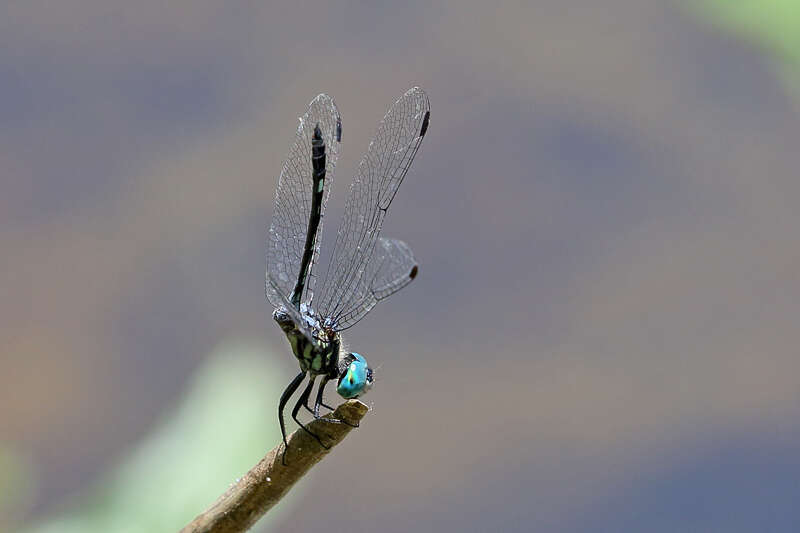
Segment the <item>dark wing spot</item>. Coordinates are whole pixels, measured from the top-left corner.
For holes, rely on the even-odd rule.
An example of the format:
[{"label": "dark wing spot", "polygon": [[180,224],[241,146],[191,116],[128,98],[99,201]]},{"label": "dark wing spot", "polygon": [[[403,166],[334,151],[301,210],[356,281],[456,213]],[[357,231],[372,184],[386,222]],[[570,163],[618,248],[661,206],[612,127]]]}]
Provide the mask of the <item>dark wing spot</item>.
[{"label": "dark wing spot", "polygon": [[336,132],[336,140],[337,142],[341,142],[342,130],[342,126],[341,119],[337,117]]},{"label": "dark wing spot", "polygon": [[421,129],[420,134],[421,137],[425,135],[427,131],[429,124],[430,115],[430,111],[427,111],[424,117]]},{"label": "dark wing spot", "polygon": [[409,274],[409,277],[412,281],[417,275],[418,271],[418,267],[416,264],[411,270]]}]

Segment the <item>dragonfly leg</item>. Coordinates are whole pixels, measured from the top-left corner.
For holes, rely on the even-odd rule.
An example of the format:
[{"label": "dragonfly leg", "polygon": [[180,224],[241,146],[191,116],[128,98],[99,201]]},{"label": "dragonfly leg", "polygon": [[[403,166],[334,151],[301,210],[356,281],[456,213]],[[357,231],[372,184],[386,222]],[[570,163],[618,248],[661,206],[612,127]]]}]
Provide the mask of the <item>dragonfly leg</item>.
[{"label": "dragonfly leg", "polygon": [[[306,399],[306,400],[303,405],[309,413],[313,414],[315,419],[319,417],[317,413],[310,407],[309,403],[310,397],[310,393]],[[316,379],[316,376],[311,376],[310,381],[309,388],[313,388],[313,384]]]},{"label": "dragonfly leg", "polygon": [[[315,403],[314,410],[314,418],[320,418],[319,413],[319,407],[322,406],[334,411],[334,408],[323,403],[322,398],[323,400],[324,389],[330,379],[331,378],[325,377],[319,386]],[[348,421],[331,418],[324,419],[331,423],[342,423],[348,425],[352,427],[359,427],[358,424],[352,424]]]},{"label": "dragonfly leg", "polygon": [[284,449],[282,459],[282,463],[286,466],[285,457],[287,448],[288,450],[288,445],[286,435],[284,416],[284,409],[289,399],[299,386],[307,373],[305,372],[300,372],[287,387],[282,394],[279,402],[278,411],[279,423],[284,444]]},{"label": "dragonfly leg", "polygon": [[333,411],[335,408],[324,403],[323,399],[324,389],[329,381],[330,381],[330,377],[325,377],[321,383],[319,387],[315,404],[315,417],[318,418],[319,416],[319,407],[321,406]]},{"label": "dragonfly leg", "polygon": [[325,445],[321,440],[319,436],[311,431],[297,418],[297,414],[303,404],[307,403],[309,397],[315,381],[315,377],[310,377],[308,386],[307,386],[299,398],[292,411],[292,417],[299,426],[301,428],[307,433],[316,439],[319,444],[325,449],[330,449],[330,446]]},{"label": "dragonfly leg", "polygon": [[321,405],[333,411],[333,408],[323,403],[323,399],[324,389],[330,379],[326,376],[321,382],[318,390],[314,407],[313,413],[315,418],[320,418],[319,411]]}]

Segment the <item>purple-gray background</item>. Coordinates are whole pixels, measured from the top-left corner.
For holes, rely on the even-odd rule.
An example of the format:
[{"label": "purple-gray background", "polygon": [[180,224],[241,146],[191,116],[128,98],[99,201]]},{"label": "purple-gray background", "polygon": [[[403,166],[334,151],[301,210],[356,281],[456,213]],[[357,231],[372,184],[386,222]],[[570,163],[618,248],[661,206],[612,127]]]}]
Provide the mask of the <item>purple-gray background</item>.
[{"label": "purple-gray background", "polygon": [[286,515],[282,531],[793,531],[800,518],[800,366],[798,330],[800,286],[798,113],[765,58],[745,44],[705,27],[668,2],[649,0],[502,2],[289,3],[144,0],[136,2],[26,0],[0,9],[0,440],[32,455],[43,478],[31,512],[44,511],[93,480],[177,401],[191,372],[223,338],[259,338],[275,348],[274,370],[288,379],[296,366],[263,298],[264,251],[277,175],[300,116],[313,96],[324,91],[334,96],[344,119],[344,139],[326,227],[329,244],[353,169],[387,106],[413,84],[426,88],[433,106],[430,131],[384,226],[384,234],[410,242],[421,264],[419,278],[350,331],[347,340],[382,370],[366,424],[304,483],[303,501],[316,507]]}]

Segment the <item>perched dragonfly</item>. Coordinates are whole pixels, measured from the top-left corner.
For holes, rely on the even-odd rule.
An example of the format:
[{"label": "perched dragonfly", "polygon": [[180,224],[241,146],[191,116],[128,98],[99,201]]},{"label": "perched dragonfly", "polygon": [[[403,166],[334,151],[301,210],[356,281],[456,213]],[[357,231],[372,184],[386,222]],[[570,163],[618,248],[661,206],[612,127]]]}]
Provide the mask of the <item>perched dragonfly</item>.
[{"label": "perched dragonfly", "polygon": [[[287,446],[284,413],[286,405],[308,375],[308,383],[291,411],[292,418],[324,447],[320,439],[296,417],[303,406],[319,419],[320,406],[330,409],[323,401],[324,390],[329,381],[336,380],[338,393],[345,398],[356,398],[366,393],[373,385],[373,372],[362,355],[343,349],[340,332],[356,324],[380,301],[407,285],[417,274],[417,263],[409,247],[402,241],[379,236],[386,213],[419,148],[428,128],[430,117],[429,100],[421,88],[413,87],[392,105],[380,123],[377,132],[360,164],[353,180],[329,264],[318,293],[314,292],[317,275],[314,269],[319,252],[322,220],[340,148],[343,124],[333,98],[322,93],[311,101],[307,112],[300,119],[294,142],[283,165],[277,188],[273,217],[269,232],[265,289],[267,298],[275,308],[273,317],[286,335],[301,371],[285,389],[279,401],[278,414],[284,445],[284,461]],[[321,378],[313,408],[308,405],[317,378]]]}]

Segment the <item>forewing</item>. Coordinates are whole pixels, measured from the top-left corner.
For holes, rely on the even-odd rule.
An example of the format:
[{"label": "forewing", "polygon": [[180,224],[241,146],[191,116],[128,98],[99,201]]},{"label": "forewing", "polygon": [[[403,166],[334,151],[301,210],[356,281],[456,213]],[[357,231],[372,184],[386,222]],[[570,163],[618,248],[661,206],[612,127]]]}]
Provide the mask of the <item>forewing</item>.
[{"label": "forewing", "polygon": [[[297,281],[311,212],[312,192],[312,147],[311,140],[315,126],[319,124],[326,147],[326,175],[321,207],[323,213],[329,193],[340,148],[341,136],[341,118],[332,97],[320,93],[310,104],[307,112],[300,118],[294,142],[283,165],[277,187],[275,203],[267,248],[267,273],[265,287],[268,300],[275,306],[283,305],[283,299],[292,292]],[[302,302],[310,304],[313,295],[314,281],[313,266],[318,255],[321,230],[321,222],[313,244],[314,252],[305,287]],[[274,288],[268,281],[271,276],[274,282]]]},{"label": "forewing", "polygon": [[364,279],[370,280],[369,289],[361,300],[353,303],[348,310],[338,317],[337,330],[343,330],[353,325],[366,315],[378,302],[403,288],[416,277],[418,265],[410,248],[403,241],[380,237],[377,242]]},{"label": "forewing", "polygon": [[364,317],[362,303],[370,298],[373,269],[369,268],[385,215],[421,144],[429,123],[430,109],[428,98],[421,88],[416,87],[411,89],[393,104],[379,125],[377,132],[359,166],[350,189],[342,222],[338,230],[336,242],[317,308],[321,316],[337,329],[354,324],[353,318],[343,322],[344,317]]}]

